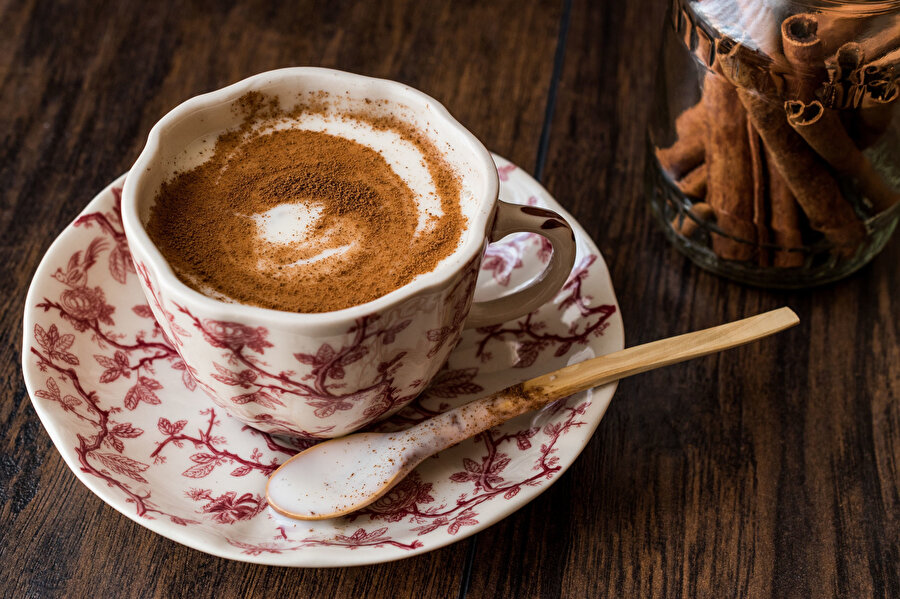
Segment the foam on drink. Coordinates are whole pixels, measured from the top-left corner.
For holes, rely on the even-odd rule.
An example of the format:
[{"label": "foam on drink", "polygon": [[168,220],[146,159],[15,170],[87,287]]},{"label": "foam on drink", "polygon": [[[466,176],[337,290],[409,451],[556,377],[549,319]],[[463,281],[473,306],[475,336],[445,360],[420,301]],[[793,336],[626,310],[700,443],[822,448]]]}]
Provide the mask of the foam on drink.
[{"label": "foam on drink", "polygon": [[368,302],[412,281],[415,277],[434,268],[457,248],[465,221],[460,208],[459,178],[424,135],[410,126],[388,118],[336,110],[327,103],[319,107],[302,106],[289,112],[250,94],[247,101],[248,115],[240,129],[220,134],[211,152],[197,152],[191,167],[175,174],[160,190],[147,225],[148,232],[183,282],[216,299],[292,311],[319,313]]}]

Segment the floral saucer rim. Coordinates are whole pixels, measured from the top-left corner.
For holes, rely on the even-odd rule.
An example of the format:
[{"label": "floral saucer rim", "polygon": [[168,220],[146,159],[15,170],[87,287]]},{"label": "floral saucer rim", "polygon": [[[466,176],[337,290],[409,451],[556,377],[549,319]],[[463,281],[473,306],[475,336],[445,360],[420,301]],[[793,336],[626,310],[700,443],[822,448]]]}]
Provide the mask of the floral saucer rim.
[{"label": "floral saucer rim", "polygon": [[[437,549],[473,534],[501,520],[539,495],[564,473],[582,451],[602,418],[615,390],[614,384],[588,392],[591,399],[579,405],[585,412],[593,402],[592,415],[576,435],[566,437],[566,450],[559,464],[547,477],[547,482],[530,488],[518,498],[504,497],[505,501],[491,501],[480,521],[470,517],[466,528],[448,526],[443,535],[433,538],[434,529],[418,533],[431,536],[426,544],[417,540],[404,544],[385,536],[386,527],[367,532],[361,527],[350,535],[335,534],[333,543],[317,539],[310,547],[318,545],[317,552],[340,547],[351,550],[341,554],[331,553],[320,559],[297,552],[271,544],[258,544],[227,541],[226,545],[209,538],[209,534],[195,534],[163,520],[148,520],[129,508],[127,500],[111,496],[106,484],[83,470],[60,428],[59,413],[51,412],[52,401],[44,401],[37,383],[37,367],[27,348],[34,343],[30,335],[34,329],[38,292],[42,285],[39,276],[50,277],[50,271],[57,263],[52,260],[64,251],[77,219],[60,234],[48,250],[36,272],[26,302],[23,353],[23,372],[33,405],[51,439],[76,477],[101,499],[119,512],[151,530],[182,544],[221,557],[262,564],[304,566],[347,566],[386,562]],[[595,245],[579,224],[559,206],[540,185],[524,172],[496,155],[502,185],[518,185],[535,193],[542,201],[565,216],[573,226],[580,241],[596,260],[599,272],[593,272],[603,280],[596,283],[608,293],[607,299],[615,309],[610,314],[610,335],[604,338],[609,352],[624,346],[624,333],[609,274]],[[509,273],[509,260],[505,263],[496,256],[486,256],[481,273],[491,273],[503,288],[515,282],[515,265]],[[124,175],[99,192],[80,215],[85,215],[96,205],[100,205],[116,186],[121,185]],[[465,471],[449,477],[456,483],[473,473]],[[528,439],[524,437],[520,450],[527,454]],[[275,528],[288,540],[283,525]],[[421,482],[421,488],[431,489],[431,483]],[[481,479],[489,479],[493,474],[484,473]],[[373,521],[380,515],[368,514]],[[590,276],[586,267],[584,277]],[[383,519],[390,524],[390,516]]]}]

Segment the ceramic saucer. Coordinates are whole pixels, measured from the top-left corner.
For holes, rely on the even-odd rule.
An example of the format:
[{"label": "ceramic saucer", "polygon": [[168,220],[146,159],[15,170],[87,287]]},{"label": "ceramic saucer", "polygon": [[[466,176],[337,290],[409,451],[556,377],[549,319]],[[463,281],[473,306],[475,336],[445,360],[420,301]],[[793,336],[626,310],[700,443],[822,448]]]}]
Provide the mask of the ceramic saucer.
[{"label": "ceramic saucer", "polygon": [[[102,191],[51,246],[36,273],[28,294],[24,318],[23,371],[34,406],[56,448],[80,481],[110,506],[149,529],[185,545],[221,557],[263,564],[312,567],[361,565],[404,558],[452,543],[496,523],[540,494],[573,463],[599,423],[613,396],[614,384],[591,390],[493,429],[429,459],[385,497],[363,511],[341,519],[301,523],[282,519],[265,505],[264,488],[267,475],[299,448],[253,430],[222,412],[196,386],[172,347],[163,338],[140,291],[120,222],[118,204],[124,175]],[[467,331],[424,396],[380,426],[385,429],[406,427],[440,411],[548,371],[623,347],[623,327],[606,265],[585,231],[567,215],[575,230],[578,250],[575,270],[555,300],[526,317],[505,324]],[[543,268],[551,249],[539,236],[519,233],[487,248],[475,298],[488,299],[525,285]],[[547,207],[567,214],[534,179],[502,158],[495,157],[501,177],[501,197],[506,201]]]}]

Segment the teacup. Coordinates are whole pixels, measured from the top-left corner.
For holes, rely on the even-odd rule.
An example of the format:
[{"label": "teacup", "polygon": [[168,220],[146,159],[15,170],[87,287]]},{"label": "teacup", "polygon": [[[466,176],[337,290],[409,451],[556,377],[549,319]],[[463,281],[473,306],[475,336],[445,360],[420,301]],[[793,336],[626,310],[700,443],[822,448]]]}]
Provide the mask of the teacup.
[{"label": "teacup", "polygon": [[[328,438],[344,435],[395,413],[421,393],[446,360],[464,328],[497,324],[527,314],[550,300],[563,285],[574,263],[575,245],[573,231],[560,215],[545,209],[500,202],[498,174],[490,153],[435,100],[403,84],[320,68],[289,68],[263,73],[184,102],[162,118],[151,130],[147,143],[127,178],[122,195],[122,219],[141,285],[157,321],[186,364],[192,377],[214,402],[250,426],[274,434],[308,438]],[[336,311],[310,314],[292,313],[221,301],[202,294],[180,281],[144,229],[160,185],[175,173],[178,155],[199,139],[212,138],[241,124],[233,103],[252,90],[287,100],[312,89],[354,100],[386,100],[394,115],[433,136],[471,194],[462,208],[468,222],[457,250],[431,271],[371,302]],[[554,249],[546,270],[529,286],[501,298],[483,302],[472,302],[477,274],[486,244],[516,232],[533,232],[548,238]]]}]

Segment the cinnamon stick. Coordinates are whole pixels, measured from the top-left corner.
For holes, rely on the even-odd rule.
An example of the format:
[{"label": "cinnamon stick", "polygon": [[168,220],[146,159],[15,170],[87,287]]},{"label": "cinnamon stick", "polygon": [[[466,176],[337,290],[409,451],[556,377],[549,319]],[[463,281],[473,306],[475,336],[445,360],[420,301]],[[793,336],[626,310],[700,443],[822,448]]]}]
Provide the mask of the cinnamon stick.
[{"label": "cinnamon stick", "polygon": [[715,210],[717,226],[728,236],[714,234],[712,239],[714,252],[725,260],[749,260],[753,258],[756,239],[756,228],[753,222],[753,178],[750,169],[751,159],[746,114],[734,88],[720,77],[709,75],[705,80],[703,102],[710,117],[707,123],[706,161],[707,169],[707,203]]},{"label": "cinnamon stick", "polygon": [[772,242],[781,249],[774,252],[774,266],[785,268],[799,267],[803,265],[805,259],[802,252],[789,250],[803,248],[803,243],[800,208],[794,196],[780,172],[775,166],[770,152],[766,149],[765,158],[768,180],[768,186],[770,205],[770,227],[772,231]]},{"label": "cinnamon stick", "polygon": [[[886,71],[891,68],[892,68],[896,71],[898,65],[900,65],[900,45],[880,57],[870,61],[869,65],[873,67],[880,68]],[[900,33],[898,33],[898,39],[894,42],[900,44]]]},{"label": "cinnamon stick", "polygon": [[855,125],[857,136],[858,147],[863,148],[873,145],[886,131],[893,120],[894,110],[898,104],[898,97],[900,97],[900,81],[889,82],[881,80],[873,83],[867,87],[868,93],[863,99]]},{"label": "cinnamon stick", "polygon": [[722,75],[736,87],[753,90],[764,95],[781,95],[784,85],[777,64],[785,62],[780,56],[774,64],[770,57],[762,56],[743,45],[728,38],[719,38],[716,43],[716,62],[713,70]]},{"label": "cinnamon stick", "polygon": [[675,183],[684,195],[696,198],[705,198],[707,189],[707,169],[705,163],[698,166]]},{"label": "cinnamon stick", "polygon": [[873,33],[859,43],[865,56],[865,60],[870,61],[881,58],[897,49],[900,38],[900,28],[897,24],[895,19],[886,19],[884,24],[881,29]]},{"label": "cinnamon stick", "polygon": [[841,80],[850,81],[854,83],[860,83],[861,79],[859,78],[860,68],[864,61],[865,56],[865,52],[861,44],[854,42],[847,42],[839,47],[833,58],[828,61],[835,68],[836,78]]},{"label": "cinnamon stick", "polygon": [[765,172],[764,154],[758,133],[749,121],[746,125],[750,154],[753,183],[753,222],[756,228],[757,254],[757,261],[760,266],[768,266],[771,262],[768,249],[764,247],[770,243],[768,226],[767,193],[767,176]]},{"label": "cinnamon stick", "polygon": [[675,123],[677,138],[674,144],[668,148],[657,148],[656,154],[662,168],[674,179],[680,179],[704,162],[705,154],[705,108],[701,102],[693,106],[678,116]]},{"label": "cinnamon stick", "polygon": [[698,221],[703,221],[708,222],[714,220],[715,216],[715,212],[710,205],[704,202],[697,202],[691,206],[688,212],[694,218],[688,217],[684,217],[679,224],[678,217],[672,221],[671,226],[678,232],[686,237],[690,237],[698,230],[699,226]]},{"label": "cinnamon stick", "polygon": [[818,35],[819,23],[818,16],[810,13],[799,13],[784,20],[781,25],[782,43],[785,57],[792,69],[792,77],[795,96],[805,101],[814,100],[814,93],[820,82],[824,80],[826,75],[825,65],[823,60],[824,54],[822,41]]},{"label": "cinnamon stick", "polygon": [[740,88],[737,93],[750,119],[771,154],[771,161],[779,171],[809,220],[812,228],[822,233],[846,255],[852,254],[865,236],[865,229],[847,201],[842,197],[838,184],[823,161],[809,147],[803,139],[786,121],[783,109],[772,104],[757,94]]},{"label": "cinnamon stick", "polygon": [[846,132],[837,114],[833,110],[825,109],[818,100],[805,104],[800,101],[790,101],[784,104],[790,126],[799,133],[808,144],[838,172],[856,179],[862,192],[872,203],[878,213],[885,210],[897,202],[900,196],[888,186],[863,153],[859,151]]},{"label": "cinnamon stick", "polygon": [[830,107],[838,109],[855,108],[859,106],[865,91],[862,85],[864,52],[862,46],[855,42],[849,42],[840,46],[835,54],[827,58],[825,62],[828,75],[828,82],[823,97],[823,102]]}]

